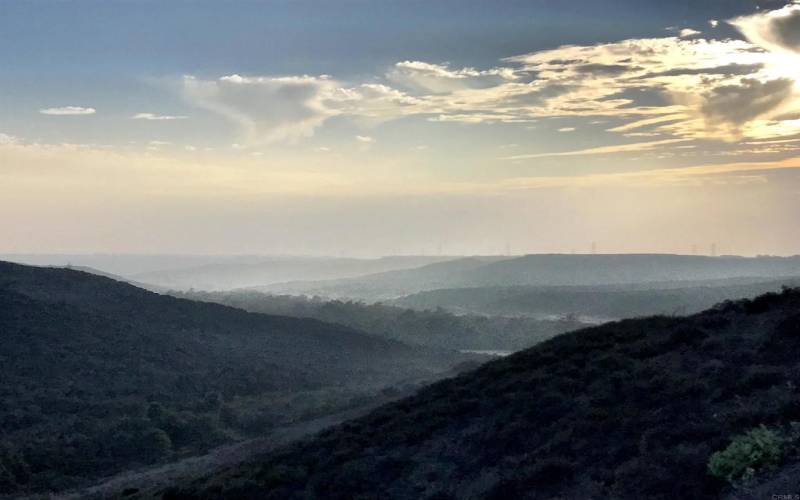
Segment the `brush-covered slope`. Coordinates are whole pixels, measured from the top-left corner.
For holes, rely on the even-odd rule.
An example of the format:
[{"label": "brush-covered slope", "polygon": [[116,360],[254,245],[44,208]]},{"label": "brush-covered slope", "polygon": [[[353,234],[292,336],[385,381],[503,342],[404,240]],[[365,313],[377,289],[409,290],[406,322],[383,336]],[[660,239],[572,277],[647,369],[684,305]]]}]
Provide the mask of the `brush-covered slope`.
[{"label": "brush-covered slope", "polygon": [[731,490],[727,481],[709,474],[708,463],[713,453],[726,448],[734,437],[763,426],[781,443],[766,443],[774,454],[752,458],[751,485],[776,477],[764,463],[780,468],[798,492],[800,477],[788,475],[797,459],[797,431],[790,424],[800,418],[800,291],[787,291],[720,306],[690,317],[656,317],[628,320],[565,334],[532,348],[423,389],[414,396],[383,407],[364,417],[331,429],[313,438],[203,482],[167,490],[163,498],[265,499],[552,499],[575,498],[656,499],[724,498]]},{"label": "brush-covered slope", "polygon": [[64,488],[138,464],[161,461],[202,450],[238,437],[263,434],[274,424],[343,407],[381,387],[438,375],[466,358],[458,354],[409,346],[320,321],[250,313],[230,307],[163,296],[108,278],[68,269],[40,268],[0,262],[0,493]]}]

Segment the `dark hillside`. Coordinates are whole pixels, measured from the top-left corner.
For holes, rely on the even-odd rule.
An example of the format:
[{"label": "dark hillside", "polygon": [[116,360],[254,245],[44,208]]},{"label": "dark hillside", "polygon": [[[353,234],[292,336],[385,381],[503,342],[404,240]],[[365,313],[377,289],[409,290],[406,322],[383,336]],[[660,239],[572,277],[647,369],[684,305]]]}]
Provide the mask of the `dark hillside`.
[{"label": "dark hillside", "polygon": [[[313,439],[295,445],[197,485],[169,489],[163,498],[374,499],[552,499],[575,498],[657,499],[724,498],[733,492],[727,480],[709,474],[710,457],[747,432],[771,435],[756,446],[771,447],[766,454],[749,453],[741,468],[727,470],[732,482],[754,488],[761,482],[781,479],[771,468],[782,465],[787,472],[797,460],[800,408],[800,290],[787,290],[753,299],[729,303],[687,318],[655,317],[622,321],[563,335],[506,358],[483,365],[475,371],[427,387],[414,396],[383,407],[364,417],[325,431]],[[735,461],[716,459],[718,472]]]},{"label": "dark hillside", "polygon": [[159,295],[107,278],[68,269],[40,268],[0,262],[0,493],[62,489],[123,469],[192,454],[241,437],[266,434],[272,426],[354,405],[383,387],[436,377],[468,358],[456,353],[413,347],[321,321],[249,313],[235,308]]}]

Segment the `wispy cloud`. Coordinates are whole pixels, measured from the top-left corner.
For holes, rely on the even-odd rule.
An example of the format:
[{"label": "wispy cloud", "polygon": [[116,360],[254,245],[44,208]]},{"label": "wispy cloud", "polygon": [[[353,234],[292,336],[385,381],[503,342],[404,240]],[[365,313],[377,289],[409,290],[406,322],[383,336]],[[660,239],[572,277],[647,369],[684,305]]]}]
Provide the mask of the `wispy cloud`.
[{"label": "wispy cloud", "polygon": [[153,113],[147,112],[139,113],[132,115],[131,119],[137,120],[160,121],[182,120],[187,118],[187,116],[175,115],[161,115]]},{"label": "wispy cloud", "polygon": [[614,124],[607,131],[625,136],[663,136],[665,140],[705,139],[729,141],[760,139],[800,133],[800,121],[780,118],[800,111],[796,71],[800,47],[791,36],[796,25],[800,30],[800,5],[791,5],[783,9],[730,20],[730,24],[740,30],[746,40],[702,38],[700,30],[672,28],[673,36],[631,39],[592,45],[568,45],[506,58],[497,66],[485,69],[414,60],[397,62],[381,75],[374,75],[360,82],[342,82],[328,76],[226,76],[213,80],[184,77],[180,89],[187,102],[225,117],[240,127],[243,143],[251,144],[292,141],[308,137],[332,117],[341,116],[368,125],[414,115],[435,122],[482,123],[528,123],[547,117],[571,118],[578,125],[606,120]]},{"label": "wispy cloud", "polygon": [[55,107],[40,109],[39,113],[46,115],[64,116],[79,115],[91,115],[96,113],[96,109],[91,107],[69,106],[65,106],[61,107]]},{"label": "wispy cloud", "polygon": [[607,154],[651,150],[659,147],[687,141],[690,139],[667,139],[656,141],[641,142],[628,144],[603,146],[599,147],[568,151],[535,153],[510,156],[501,158],[505,160],[521,160],[548,157],[567,156],[578,156]]},{"label": "wispy cloud", "polygon": [[701,165],[676,168],[665,168],[640,171],[593,174],[578,176],[545,176],[521,177],[500,181],[495,188],[502,190],[554,188],[563,187],[588,187],[609,186],[632,187],[690,185],[696,186],[705,182],[717,185],[725,182],[725,178],[736,184],[764,183],[764,174],[782,171],[800,171],[800,158],[794,158],[771,162],[739,162],[711,165]]},{"label": "wispy cloud", "polygon": [[314,131],[329,118],[341,112],[330,106],[327,101],[336,97],[339,87],[338,83],[327,76],[249,77],[234,74],[214,80],[203,80],[190,76],[183,77],[181,89],[183,96],[192,104],[218,114],[237,124],[241,129],[244,141],[251,144],[268,143],[279,141],[292,141],[313,135]]},{"label": "wispy cloud", "polygon": [[695,36],[702,34],[703,33],[699,31],[694,29],[688,28],[684,28],[679,31],[679,36],[682,38],[687,38]]},{"label": "wispy cloud", "polygon": [[420,61],[405,61],[396,63],[386,76],[392,82],[408,88],[413,91],[417,91],[433,93],[450,93],[461,90],[480,88],[490,88],[508,81],[516,80],[518,76],[512,68],[494,68],[486,70],[480,70],[470,67],[453,69],[447,64],[436,64]]},{"label": "wispy cloud", "polygon": [[793,3],[780,9],[762,12],[753,15],[738,17],[728,22],[739,29],[746,38],[756,45],[772,52],[786,52],[797,54],[800,50],[800,39],[797,35],[800,30],[800,4]]}]

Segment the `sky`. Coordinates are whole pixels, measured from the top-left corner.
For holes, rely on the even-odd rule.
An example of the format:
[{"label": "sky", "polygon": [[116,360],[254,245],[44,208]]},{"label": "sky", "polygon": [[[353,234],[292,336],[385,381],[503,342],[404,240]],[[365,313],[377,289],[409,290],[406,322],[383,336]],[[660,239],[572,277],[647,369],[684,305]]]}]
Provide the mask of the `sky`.
[{"label": "sky", "polygon": [[0,253],[147,253],[336,255],[549,253],[622,252],[709,253],[713,243],[720,254],[800,254],[800,3],[744,0],[402,1],[12,1],[0,1]]}]

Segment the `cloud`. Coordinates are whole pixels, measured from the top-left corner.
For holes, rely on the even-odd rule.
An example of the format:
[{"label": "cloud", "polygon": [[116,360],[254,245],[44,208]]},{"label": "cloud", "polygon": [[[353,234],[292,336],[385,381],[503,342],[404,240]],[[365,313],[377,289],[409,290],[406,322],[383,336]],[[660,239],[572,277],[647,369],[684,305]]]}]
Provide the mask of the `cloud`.
[{"label": "cloud", "polygon": [[510,123],[517,122],[522,122],[526,120],[520,118],[513,114],[489,113],[464,113],[444,114],[429,117],[428,120],[434,122],[441,122],[474,123],[472,124],[485,123],[490,124],[500,122]]},{"label": "cloud", "polygon": [[641,78],[646,79],[658,77],[690,75],[721,75],[725,76],[740,75],[747,75],[759,72],[764,68],[764,63],[744,64],[733,63],[724,65],[695,68],[688,68],[678,67],[655,73],[644,74]]},{"label": "cloud", "polygon": [[91,107],[69,106],[65,106],[61,107],[55,107],[40,109],[39,113],[46,115],[64,116],[81,115],[91,115],[96,113],[96,109]]},{"label": "cloud", "polygon": [[590,63],[586,63],[584,64],[578,64],[573,68],[577,73],[612,77],[620,75],[639,68],[637,68],[627,64],[612,64]]},{"label": "cloud", "polygon": [[[612,117],[624,122],[609,130],[623,133],[627,125],[648,126],[647,133],[689,138],[709,138],[734,141],[744,137],[766,137],[773,134],[783,135],[800,132],[800,123],[776,119],[777,115],[800,110],[794,67],[800,62],[800,57],[791,60],[783,53],[770,52],[768,43],[758,43],[752,29],[741,29],[747,40],[668,37],[624,40],[617,42],[585,46],[573,45],[513,57],[506,60],[554,85],[561,85],[568,89],[565,93],[547,100],[536,109],[525,110],[539,116]],[[732,21],[739,28],[776,17],[773,12]],[[586,71],[590,68],[606,68],[607,71]],[[794,7],[782,10],[795,12]]]},{"label": "cloud", "polygon": [[792,95],[794,83],[791,79],[782,78],[764,82],[754,79],[744,79],[737,85],[727,85],[713,88],[702,96],[700,111],[712,125],[731,125],[735,127],[743,124],[776,109]]},{"label": "cloud", "polygon": [[356,135],[355,138],[358,142],[366,144],[370,144],[375,142],[375,140],[373,137],[360,135]]},{"label": "cloud", "polygon": [[131,119],[138,120],[161,121],[181,120],[187,118],[186,116],[166,115],[160,115],[152,113],[146,112],[142,113],[138,113],[132,116],[131,115]]},{"label": "cloud", "polygon": [[18,143],[19,141],[17,137],[8,134],[2,133],[0,133],[0,146],[13,145]]},{"label": "cloud", "polygon": [[356,118],[371,125],[409,114],[418,113],[425,105],[424,101],[384,84],[366,83],[350,87],[342,87],[338,88],[334,99],[330,104],[340,112]]},{"label": "cloud", "polygon": [[[618,117],[632,122],[662,115],[686,114],[688,103],[682,96],[695,94],[700,89],[710,89],[731,81],[732,73],[757,72],[763,62],[747,42],[735,40],[722,41],[673,37],[634,39],[611,43],[586,46],[566,46],[509,58],[508,62],[520,64],[524,70],[536,73],[539,79],[566,89],[564,93],[548,99],[537,109],[528,109],[539,116],[555,116]],[[586,71],[587,64],[592,68],[606,68],[606,71]],[[641,99],[635,96],[658,96],[658,99]]]},{"label": "cloud", "polygon": [[165,146],[169,146],[173,143],[169,141],[157,140],[152,140],[147,143],[146,150],[149,151],[159,151]]},{"label": "cloud", "polygon": [[702,34],[700,31],[689,28],[684,28],[679,31],[679,37],[684,38],[688,38]]},{"label": "cloud", "polygon": [[559,132],[571,132],[576,131],[576,128],[574,127],[563,127],[556,130]]},{"label": "cloud", "polygon": [[244,141],[250,144],[262,144],[284,141],[292,142],[313,135],[315,130],[331,117],[341,112],[330,104],[337,100],[338,83],[326,76],[246,77],[234,74],[214,80],[203,80],[190,76],[183,77],[181,91],[183,96],[192,104],[225,117],[239,126]]},{"label": "cloud", "polygon": [[800,4],[791,4],[777,10],[763,12],[752,15],[739,17],[728,22],[741,31],[746,38],[753,43],[769,51],[776,52],[786,51],[796,53],[800,50]]},{"label": "cloud", "polygon": [[346,117],[365,127],[404,117],[417,116],[432,122],[484,123],[530,123],[542,118],[554,117],[595,122],[600,119],[614,123],[609,132],[680,139],[719,139],[732,142],[743,138],[759,138],[800,132],[800,121],[778,119],[800,111],[800,100],[795,89],[799,59],[787,59],[787,53],[795,49],[795,22],[800,26],[800,4],[778,10],[735,19],[731,22],[748,40],[700,38],[698,30],[673,28],[673,36],[631,39],[591,45],[567,45],[506,58],[491,68],[457,67],[450,64],[410,60],[395,63],[384,75],[376,75],[363,82],[341,82],[327,76],[248,76],[232,75],[208,81],[188,76],[181,81],[181,93],[191,104],[218,114],[237,124],[242,134],[238,140],[248,145],[297,140],[310,136],[332,116]]},{"label": "cloud", "polygon": [[625,124],[608,129],[611,132],[628,132],[632,130],[635,130],[654,125],[663,125],[666,123],[673,123],[687,119],[689,116],[685,114],[677,113],[679,114],[668,114],[626,123]]},{"label": "cloud", "polygon": [[591,174],[580,176],[544,176],[512,178],[501,181],[496,185],[500,190],[554,188],[558,187],[621,186],[628,188],[637,186],[678,185],[700,185],[704,180],[718,186],[726,177],[735,183],[763,183],[763,177],[756,175],[785,170],[792,171],[800,171],[800,158],[795,157],[784,160],[769,162],[740,162],[710,165],[699,165],[675,168],[664,168],[638,171]]},{"label": "cloud", "polygon": [[640,151],[651,150],[659,147],[687,141],[687,139],[667,139],[663,140],[628,144],[604,146],[579,150],[559,152],[523,154],[500,158],[504,160],[522,160],[548,157],[593,155]]},{"label": "cloud", "polygon": [[436,64],[419,61],[405,61],[396,63],[387,75],[387,79],[392,82],[418,91],[436,93],[448,93],[460,90],[492,87],[507,81],[514,81],[517,77],[512,68],[495,68],[487,70],[479,70],[469,67],[457,69],[452,69],[446,64]]}]

